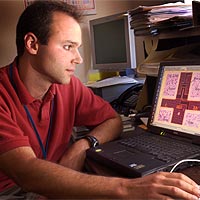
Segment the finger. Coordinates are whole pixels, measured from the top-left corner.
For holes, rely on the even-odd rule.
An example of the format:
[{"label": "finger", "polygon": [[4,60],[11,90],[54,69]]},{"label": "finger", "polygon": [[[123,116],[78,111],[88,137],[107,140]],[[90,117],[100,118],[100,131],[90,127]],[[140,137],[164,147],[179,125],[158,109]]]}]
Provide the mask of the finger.
[{"label": "finger", "polygon": [[[177,190],[180,192],[177,194],[186,196],[187,195],[193,195],[193,199],[195,195],[195,197],[199,197],[200,196],[200,192],[199,187],[195,182],[185,175],[180,173],[170,173],[162,172],[158,174],[157,175],[158,180],[156,182],[158,183],[158,181],[163,185],[162,189],[162,193],[170,195],[170,192],[173,192],[173,190]],[[169,187],[164,187],[166,186],[170,186]],[[171,189],[170,187],[171,186],[172,186]],[[164,191],[165,190],[167,191]],[[180,193],[182,194],[179,194]]]},{"label": "finger", "polygon": [[195,195],[196,197],[200,197],[200,192],[199,188],[196,183],[194,184],[188,181],[187,183],[185,180],[181,179],[175,179],[174,179],[172,184],[171,182],[171,185],[176,187],[189,194]]},{"label": "finger", "polygon": [[188,193],[187,191],[183,190],[182,189],[175,186],[167,186],[160,188],[162,192],[163,195],[167,195],[177,199],[185,199],[198,200],[199,198],[199,196],[197,195],[191,194],[193,193]]},{"label": "finger", "polygon": [[[163,183],[164,187],[162,187],[162,192],[164,192],[164,194],[173,195],[175,195],[180,198],[188,198],[188,196],[193,199],[200,197],[200,193],[199,186],[192,180],[188,177],[183,174],[179,173],[175,173],[171,174],[167,173],[163,173],[161,174],[165,176],[161,178],[162,182],[162,185]],[[168,187],[165,187],[166,186]]]},{"label": "finger", "polygon": [[179,173],[175,173],[174,176],[175,176],[174,185],[175,186],[176,186],[187,192],[198,196],[198,197],[200,196],[200,192],[199,185],[196,183],[191,179],[187,176],[183,174]]},{"label": "finger", "polygon": [[171,175],[178,179],[181,179],[190,184],[194,186],[199,187],[197,183],[187,176],[181,173],[170,173]]}]

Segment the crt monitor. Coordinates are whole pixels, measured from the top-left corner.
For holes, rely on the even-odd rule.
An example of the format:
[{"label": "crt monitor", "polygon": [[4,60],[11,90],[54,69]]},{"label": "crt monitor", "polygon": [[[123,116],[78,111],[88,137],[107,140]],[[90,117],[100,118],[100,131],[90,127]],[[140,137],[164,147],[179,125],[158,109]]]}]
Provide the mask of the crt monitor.
[{"label": "crt monitor", "polygon": [[129,68],[136,68],[135,49],[135,44],[134,33],[132,29],[130,29],[129,17],[127,13],[121,13],[96,19],[90,20],[90,33],[91,41],[92,59],[93,69],[97,69],[100,71],[123,71]]}]

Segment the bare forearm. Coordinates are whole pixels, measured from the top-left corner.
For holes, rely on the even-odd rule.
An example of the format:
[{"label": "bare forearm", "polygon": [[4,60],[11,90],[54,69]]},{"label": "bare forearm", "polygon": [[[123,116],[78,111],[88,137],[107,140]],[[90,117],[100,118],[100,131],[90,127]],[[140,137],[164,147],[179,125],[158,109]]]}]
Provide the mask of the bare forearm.
[{"label": "bare forearm", "polygon": [[[198,186],[188,178],[184,177],[180,174],[161,173],[148,176],[144,178],[134,179],[129,179],[99,176],[89,175],[81,173],[50,163],[48,164],[43,161],[39,164],[37,160],[31,164],[37,166],[35,170],[31,170],[31,173],[35,174],[35,179],[30,188],[30,191],[38,193],[43,195],[49,198],[64,199],[132,199],[162,199],[167,196],[171,196],[182,199],[195,199],[199,194]],[[176,188],[177,180],[180,184],[180,189]],[[173,197],[168,199],[174,199]],[[108,187],[104,187],[107,185]]]},{"label": "bare forearm", "polygon": [[[114,198],[115,196],[118,181],[115,181],[115,178],[109,178],[84,174],[65,167],[58,164],[36,158],[31,148],[27,147],[21,147],[14,150],[8,152],[0,156],[0,171],[4,173],[11,178],[21,187],[28,192],[33,192],[49,198],[64,199],[70,199],[74,198],[78,199],[83,198],[94,198],[107,197]],[[106,189],[104,186],[109,183],[110,181],[110,189]],[[113,190],[110,190],[112,186]]]},{"label": "bare forearm", "polygon": [[94,136],[98,139],[100,144],[110,141],[119,137],[122,131],[122,124],[120,116],[117,116],[117,117],[110,119],[101,124],[95,128],[89,133]]},{"label": "bare forearm", "polygon": [[[50,198],[63,199],[88,199],[93,198],[97,199],[102,198],[117,198],[117,192],[118,184],[116,178],[111,178],[89,175],[77,172],[73,170],[60,166],[56,164],[37,159],[32,161],[31,166],[32,164],[31,171],[27,171],[26,175],[24,176],[26,180],[22,180],[23,186],[26,190],[30,192],[34,192],[46,197]],[[108,188],[103,187],[107,184],[109,184]]]},{"label": "bare forearm", "polygon": [[[111,199],[181,199],[196,199],[200,197],[199,190],[199,186],[192,180],[180,173],[170,173],[162,172],[136,179],[129,179],[109,177],[97,176],[84,174],[54,163],[36,158],[31,148],[29,147],[21,147],[10,151],[0,156],[0,170],[11,178],[26,191],[38,193],[49,198],[64,199],[98,199],[102,198]],[[110,187],[105,187],[107,185]]]},{"label": "bare forearm", "polygon": [[[81,170],[84,164],[85,158],[85,154],[86,150],[90,147],[88,141],[85,139],[80,139],[71,146],[64,154],[60,160],[60,164],[66,167],[68,167],[78,171],[82,171]],[[100,144],[103,143],[110,141],[118,137],[119,137],[120,134],[122,130],[122,124],[121,119],[118,115],[117,117],[106,121],[97,127],[92,130],[89,134],[94,136],[98,139]]]}]

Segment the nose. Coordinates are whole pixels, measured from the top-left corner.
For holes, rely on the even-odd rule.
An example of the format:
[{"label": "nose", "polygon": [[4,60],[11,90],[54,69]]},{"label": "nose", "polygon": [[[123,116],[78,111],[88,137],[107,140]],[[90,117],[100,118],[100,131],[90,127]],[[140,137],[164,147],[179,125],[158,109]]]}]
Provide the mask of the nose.
[{"label": "nose", "polygon": [[79,50],[77,49],[75,53],[75,57],[74,62],[77,64],[81,64],[83,61],[83,59],[81,55],[80,54]]}]

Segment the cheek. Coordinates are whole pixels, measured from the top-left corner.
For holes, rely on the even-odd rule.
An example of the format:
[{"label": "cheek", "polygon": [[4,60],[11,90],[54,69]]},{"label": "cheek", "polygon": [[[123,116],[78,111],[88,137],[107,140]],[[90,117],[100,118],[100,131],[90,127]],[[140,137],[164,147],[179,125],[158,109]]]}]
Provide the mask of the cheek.
[{"label": "cheek", "polygon": [[51,60],[53,60],[59,63],[66,63],[70,57],[70,56],[69,52],[61,48],[56,48],[58,49],[53,49],[52,51],[48,52],[49,58]]},{"label": "cheek", "polygon": [[64,50],[62,47],[58,46],[54,46],[54,48],[51,48],[50,44],[49,46],[44,46],[40,48],[40,51],[38,51],[38,57],[41,63],[41,60],[44,64],[49,65],[59,65],[60,67],[64,66],[65,68],[67,64],[71,63],[71,60],[73,60],[73,56],[72,52]]},{"label": "cheek", "polygon": [[39,49],[38,54],[41,58],[46,59],[50,59],[55,58],[60,56],[58,55],[62,55],[63,53],[62,49],[59,47],[55,46],[48,44],[50,45],[42,45]]},{"label": "cheek", "polygon": [[44,51],[39,54],[39,60],[40,58],[39,62],[42,62],[44,66],[48,67],[49,66],[56,65],[58,62],[58,65],[60,60],[61,60],[60,56],[61,58],[61,55],[55,51],[47,50],[49,51]]},{"label": "cheek", "polygon": [[52,59],[52,55],[54,55],[54,54],[50,49],[45,46],[41,46],[43,47],[40,47],[37,53],[37,57],[39,60],[39,62],[41,62],[45,64],[47,62],[48,62],[49,59]]}]

